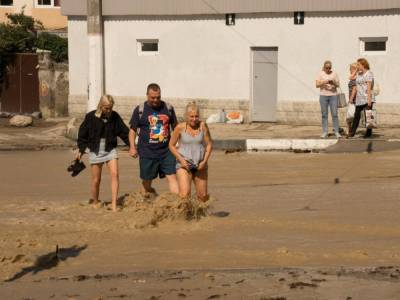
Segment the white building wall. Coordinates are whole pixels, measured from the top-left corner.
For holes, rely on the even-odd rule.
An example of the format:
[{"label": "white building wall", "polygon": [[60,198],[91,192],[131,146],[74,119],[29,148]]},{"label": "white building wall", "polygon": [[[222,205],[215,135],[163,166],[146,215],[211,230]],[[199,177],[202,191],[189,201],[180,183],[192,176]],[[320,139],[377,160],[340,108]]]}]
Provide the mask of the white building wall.
[{"label": "white building wall", "polygon": [[[347,92],[348,65],[360,56],[360,37],[388,37],[387,54],[366,56],[381,88],[381,94],[377,100],[387,103],[399,103],[400,86],[397,82],[399,67],[397,63],[400,57],[400,15],[398,10],[391,13],[377,12],[353,13],[306,13],[305,25],[299,26],[293,25],[293,14],[265,14],[236,16],[236,26],[226,26],[224,17],[203,17],[205,16],[159,18],[141,17],[110,17],[105,20],[104,28],[106,92],[121,98],[144,96],[147,84],[151,82],[160,83],[164,98],[181,99],[207,99],[222,103],[229,101],[250,101],[250,89],[251,47],[279,47],[278,93],[278,110],[286,111],[288,105],[292,108],[292,103],[311,103],[314,114],[319,108],[318,101],[318,91],[315,87],[315,79],[322,66],[323,61],[327,59],[332,60],[334,68],[339,74],[344,91]],[[87,87],[87,48],[85,40],[86,21],[69,21],[70,46],[71,95],[85,95]],[[159,39],[159,56],[137,56],[137,39]],[[294,119],[300,115],[291,113]]]},{"label": "white building wall", "polygon": [[[241,39],[225,26],[219,26],[225,22],[221,20],[189,20],[169,21],[161,20],[155,21],[147,20],[143,21],[133,20],[111,20],[105,22],[105,29],[106,85],[107,91],[118,96],[137,95],[143,95],[147,84],[151,82],[157,82],[162,86],[163,96],[181,98],[225,98],[248,99],[249,91],[246,77],[249,73],[249,53],[248,48]],[[159,39],[159,56],[137,56],[137,39]],[[226,52],[232,44],[236,45],[234,51]],[[124,34],[114,34],[123,30]]]},{"label": "white building wall", "polygon": [[77,95],[87,95],[88,73],[88,45],[87,28],[87,24],[86,20],[78,19],[73,20],[69,20],[68,24],[69,54],[70,90],[70,94]]},{"label": "white building wall", "polygon": [[70,92],[68,109],[70,115],[81,115],[86,113],[88,98],[88,48],[87,25],[86,18],[69,18],[68,22],[69,58],[69,94]]},{"label": "white building wall", "polygon": [[[147,83],[155,81],[161,84],[164,96],[179,98],[234,99],[249,99],[250,73],[250,46],[279,46],[279,101],[314,101],[318,94],[314,86],[315,78],[324,60],[331,59],[345,86],[348,70],[348,64],[360,57],[360,37],[389,36],[388,53],[384,55],[367,56],[382,88],[382,98],[387,102],[398,102],[399,86],[396,82],[397,69],[391,62],[398,60],[400,55],[400,15],[374,15],[368,12],[368,15],[340,14],[307,14],[305,26],[294,26],[292,15],[270,16],[251,18],[237,17],[236,26],[226,27],[223,19],[203,19],[199,18],[174,20],[163,19],[155,20],[151,19],[141,20],[130,18],[106,20],[105,28],[106,89],[109,93],[120,96],[141,96]],[[138,56],[136,44],[137,39],[159,39],[159,56]]]}]

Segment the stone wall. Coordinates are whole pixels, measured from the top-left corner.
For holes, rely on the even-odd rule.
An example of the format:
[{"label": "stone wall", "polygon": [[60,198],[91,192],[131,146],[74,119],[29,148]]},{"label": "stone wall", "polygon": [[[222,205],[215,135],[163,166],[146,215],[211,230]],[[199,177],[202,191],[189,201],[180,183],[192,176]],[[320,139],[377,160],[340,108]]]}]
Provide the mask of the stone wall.
[{"label": "stone wall", "polygon": [[[321,125],[321,112],[318,100],[313,101],[294,102],[286,101],[278,102],[277,111],[277,119],[278,123],[304,125]],[[380,103],[378,98],[376,106],[378,117],[378,123],[379,127],[400,127],[400,105],[393,103]],[[339,111],[340,126],[346,126],[345,119],[346,121],[346,108],[341,108]],[[329,121],[331,125],[331,116],[329,113]]]},{"label": "stone wall", "polygon": [[[210,115],[218,112],[223,108],[226,112],[239,111],[243,114],[246,123],[249,121],[249,102],[245,100],[218,100],[196,99],[187,99],[163,98],[163,100],[167,101],[174,106],[178,119],[183,119],[184,109],[188,103],[194,101],[199,105],[201,117],[205,119]],[[145,101],[145,97],[117,97],[115,97],[115,110],[123,117],[125,121],[129,121],[134,108]],[[70,116],[81,118],[86,112],[86,108],[88,99],[86,95],[69,95],[69,110]]]},{"label": "stone wall", "polygon": [[[319,101],[314,101],[308,101],[296,102],[284,101],[278,102],[276,115],[277,119],[277,123],[296,125],[321,125],[321,115]],[[190,101],[195,101],[200,105],[202,119],[206,119],[211,114],[219,112],[223,107],[226,112],[235,111],[239,111],[243,114],[245,123],[250,122],[250,112],[249,101],[245,100],[217,100],[195,99],[176,99],[166,98],[165,100],[171,103],[175,108],[178,118],[182,119],[185,106]],[[381,103],[377,102],[376,106],[378,113],[378,123],[380,127],[396,127],[400,126],[400,106],[392,103]],[[115,110],[119,112],[125,121],[129,121],[133,110],[135,106],[145,101],[145,97],[115,97]],[[71,116],[81,118],[86,112],[87,96],[83,95],[70,95],[69,100],[69,111]],[[346,108],[341,108],[339,111],[340,126],[346,127]],[[331,117],[329,114],[329,122],[331,125]]]},{"label": "stone wall", "polygon": [[68,70],[68,64],[62,63],[56,63],[51,60],[49,51],[38,51],[39,59],[39,93],[40,109],[44,118],[55,117],[63,117],[68,116],[69,73]]}]

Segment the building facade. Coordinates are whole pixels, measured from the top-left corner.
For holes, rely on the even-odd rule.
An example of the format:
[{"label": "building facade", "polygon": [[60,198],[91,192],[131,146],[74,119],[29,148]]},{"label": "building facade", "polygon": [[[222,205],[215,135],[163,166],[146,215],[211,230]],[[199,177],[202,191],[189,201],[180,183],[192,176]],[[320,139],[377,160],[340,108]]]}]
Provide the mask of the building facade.
[{"label": "building facade", "polygon": [[23,8],[26,15],[29,15],[42,22],[45,28],[49,30],[56,30],[65,29],[67,26],[67,17],[61,15],[61,0],[0,0],[0,22],[6,21],[6,13],[19,13]]},{"label": "building facade", "polygon": [[[380,123],[390,125],[400,123],[400,87],[397,83],[397,66],[395,62],[400,60],[400,0],[347,0],[337,1],[297,0],[290,1],[264,0],[245,1],[201,0],[121,0],[117,1],[103,0],[102,13],[104,60],[104,91],[115,96],[118,110],[128,118],[134,106],[144,100],[145,88],[149,82],[158,82],[162,88],[163,98],[171,102],[181,112],[188,101],[198,101],[204,117],[221,109],[228,111],[242,111],[246,121],[260,121],[305,124],[320,124],[319,92],[315,87],[315,79],[325,60],[332,60],[335,71],[339,74],[343,91],[347,93],[348,65],[360,57],[367,57],[381,90],[378,101]],[[70,76],[69,114],[76,116],[84,114],[87,110],[88,88],[88,41],[85,1],[70,0],[63,2],[63,14],[68,15]]]}]

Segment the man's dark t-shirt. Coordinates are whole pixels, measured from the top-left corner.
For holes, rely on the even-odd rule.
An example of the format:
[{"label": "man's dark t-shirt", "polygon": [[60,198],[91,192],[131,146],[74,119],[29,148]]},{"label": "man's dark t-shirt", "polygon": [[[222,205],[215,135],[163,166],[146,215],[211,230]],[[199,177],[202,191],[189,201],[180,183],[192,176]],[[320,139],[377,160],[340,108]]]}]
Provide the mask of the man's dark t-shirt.
[{"label": "man's dark t-shirt", "polygon": [[143,106],[143,111],[141,117],[139,115],[139,106],[134,109],[130,123],[131,128],[135,130],[139,129],[138,138],[138,150],[139,156],[143,158],[160,159],[164,158],[169,152],[168,145],[171,133],[170,130],[174,128],[177,124],[177,120],[175,112],[173,108],[168,109],[167,105],[162,100],[160,107],[156,109],[152,107],[145,102]]}]

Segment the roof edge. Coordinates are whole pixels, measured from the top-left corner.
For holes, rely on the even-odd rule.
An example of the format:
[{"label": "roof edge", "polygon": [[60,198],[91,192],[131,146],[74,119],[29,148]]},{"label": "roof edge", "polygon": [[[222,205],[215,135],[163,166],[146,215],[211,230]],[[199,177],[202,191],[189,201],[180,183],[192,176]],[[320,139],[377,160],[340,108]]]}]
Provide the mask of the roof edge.
[{"label": "roof edge", "polygon": [[[400,9],[400,0],[339,0],[335,1],[319,0],[253,0],[249,1],[233,0],[132,0],[102,0],[103,16],[124,16],[128,15],[137,16],[178,16],[201,15],[214,15],[230,13],[279,13],[300,11],[311,12],[334,12],[357,11],[368,11],[381,10]],[[87,1],[83,0],[63,0],[61,13],[66,16],[87,16]]]}]

